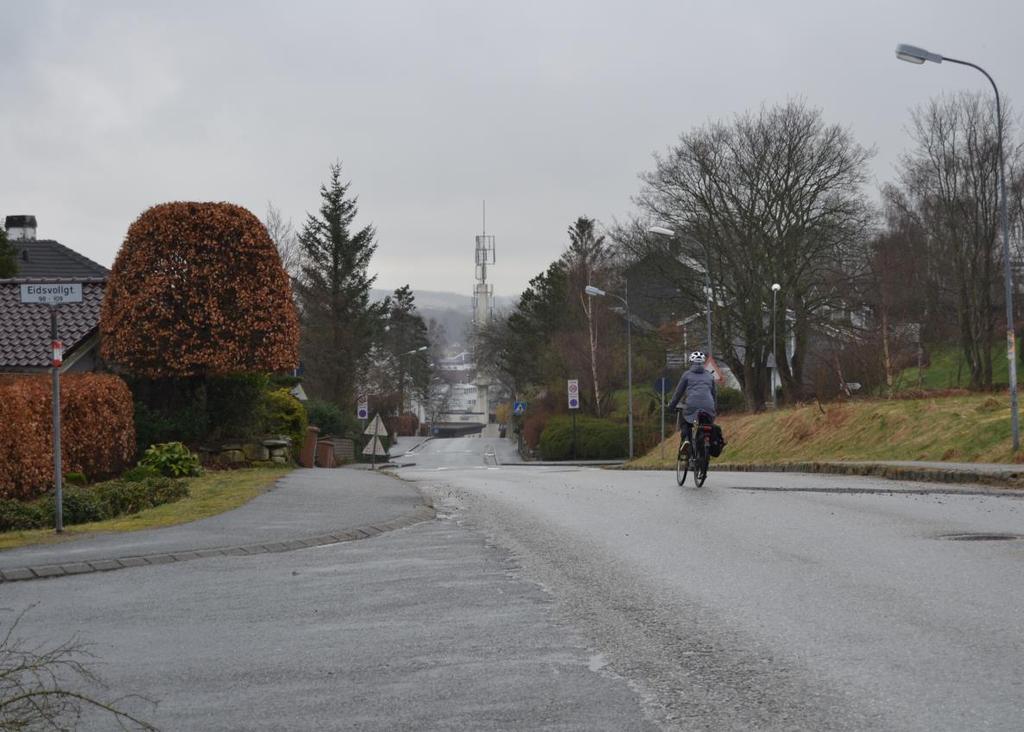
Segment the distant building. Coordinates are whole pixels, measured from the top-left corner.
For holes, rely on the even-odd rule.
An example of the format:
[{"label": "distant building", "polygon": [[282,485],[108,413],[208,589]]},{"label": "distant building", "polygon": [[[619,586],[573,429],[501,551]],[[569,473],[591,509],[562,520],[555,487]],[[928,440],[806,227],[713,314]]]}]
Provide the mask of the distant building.
[{"label": "distant building", "polygon": [[10,243],[14,248],[18,270],[16,277],[0,280],[0,373],[44,373],[50,366],[51,350],[50,309],[41,305],[22,304],[20,300],[21,285],[36,282],[73,282],[82,284],[83,302],[62,305],[59,310],[59,337],[64,343],[63,371],[88,371],[98,367],[99,319],[102,298],[110,270],[56,241],[36,239],[37,221],[35,215],[6,216],[5,229]]}]

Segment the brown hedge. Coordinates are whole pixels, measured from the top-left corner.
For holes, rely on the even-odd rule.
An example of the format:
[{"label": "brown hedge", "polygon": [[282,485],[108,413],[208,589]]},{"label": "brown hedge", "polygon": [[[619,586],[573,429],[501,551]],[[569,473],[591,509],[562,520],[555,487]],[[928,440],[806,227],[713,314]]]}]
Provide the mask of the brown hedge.
[{"label": "brown hedge", "polygon": [[177,202],[157,205],[144,212],[130,227],[113,266],[101,309],[102,355],[135,374],[155,378],[292,370],[298,362],[299,327],[289,279],[267,230],[250,211],[232,204]]},{"label": "brown hedge", "polygon": [[[127,385],[119,377],[103,374],[73,374],[63,376],[61,385],[62,437],[62,472],[82,472],[91,480],[109,477],[120,473],[136,453],[132,395]],[[0,381],[0,498],[32,499],[53,488],[52,421],[51,414],[52,388],[49,375]]]}]

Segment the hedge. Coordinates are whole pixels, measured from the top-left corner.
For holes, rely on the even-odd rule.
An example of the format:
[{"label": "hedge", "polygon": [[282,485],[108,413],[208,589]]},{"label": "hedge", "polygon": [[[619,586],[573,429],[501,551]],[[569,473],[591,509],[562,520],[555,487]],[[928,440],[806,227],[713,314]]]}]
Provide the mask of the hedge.
[{"label": "hedge", "polygon": [[[132,395],[126,384],[116,376],[104,374],[72,374],[62,377],[61,391],[62,431],[62,469],[64,474],[76,472],[95,480],[119,474],[134,456],[135,444]],[[53,487],[52,414],[52,388],[49,376],[18,378],[0,382],[0,498],[33,499]]]},{"label": "hedge", "polygon": [[[133,514],[148,508],[176,501],[189,495],[186,481],[156,476],[133,481],[115,480],[86,487],[70,485],[64,489],[62,502],[64,523],[70,525],[104,520],[128,514]],[[55,502],[52,494],[29,502],[0,498],[0,532],[53,527]]]},{"label": "hedge", "polygon": [[[576,458],[581,459],[616,459],[626,457],[628,450],[628,426],[616,422],[588,417],[578,417],[576,423],[577,441]],[[566,416],[557,416],[549,419],[540,437],[539,445],[542,458],[546,460],[563,460],[572,458],[573,431],[571,418]]]}]

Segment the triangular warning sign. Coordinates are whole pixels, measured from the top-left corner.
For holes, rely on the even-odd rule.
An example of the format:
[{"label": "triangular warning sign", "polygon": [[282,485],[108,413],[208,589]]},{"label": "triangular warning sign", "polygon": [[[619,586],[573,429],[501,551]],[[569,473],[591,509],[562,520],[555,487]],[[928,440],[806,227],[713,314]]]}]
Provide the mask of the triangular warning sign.
[{"label": "triangular warning sign", "polygon": [[388,432],[383,422],[378,414],[377,414],[364,431],[364,435],[371,435],[388,436]]},{"label": "triangular warning sign", "polygon": [[378,437],[374,436],[371,439],[364,448],[362,452],[365,455],[373,455],[386,456],[386,451],[381,441]]}]

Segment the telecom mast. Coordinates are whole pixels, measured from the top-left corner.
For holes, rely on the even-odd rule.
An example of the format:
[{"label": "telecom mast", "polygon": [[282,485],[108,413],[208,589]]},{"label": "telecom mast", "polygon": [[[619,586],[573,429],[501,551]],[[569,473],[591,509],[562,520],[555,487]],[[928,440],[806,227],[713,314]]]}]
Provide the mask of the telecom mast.
[{"label": "telecom mast", "polygon": [[486,202],[483,202],[483,233],[475,237],[476,244],[475,255],[475,277],[476,281],[473,293],[473,321],[475,326],[480,327],[489,323],[493,314],[493,285],[487,283],[487,273],[488,267],[495,264],[496,258],[495,239],[493,235],[486,235]]}]

